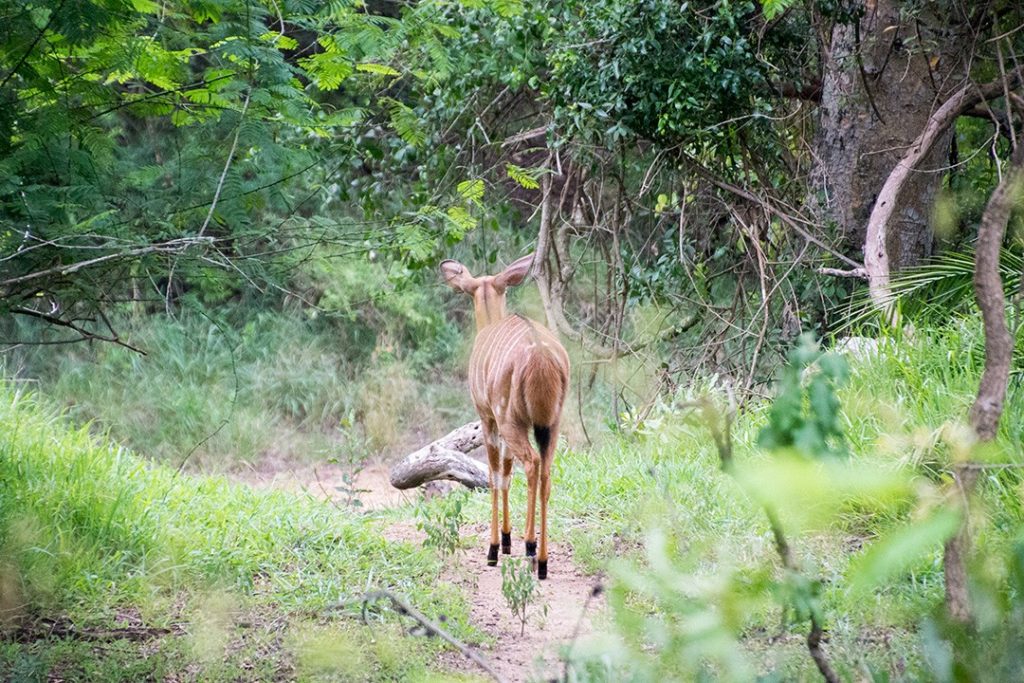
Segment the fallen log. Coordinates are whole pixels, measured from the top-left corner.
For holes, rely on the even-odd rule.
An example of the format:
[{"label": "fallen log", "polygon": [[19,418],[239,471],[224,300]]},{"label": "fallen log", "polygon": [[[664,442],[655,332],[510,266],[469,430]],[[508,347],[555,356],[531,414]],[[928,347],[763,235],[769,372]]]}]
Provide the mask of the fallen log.
[{"label": "fallen log", "polygon": [[395,488],[402,489],[413,488],[434,480],[449,480],[458,482],[469,488],[487,488],[489,484],[489,474],[487,466],[466,454],[484,444],[480,421],[475,421],[462,426],[443,437],[406,456],[402,461],[393,466],[390,472],[390,482]]}]

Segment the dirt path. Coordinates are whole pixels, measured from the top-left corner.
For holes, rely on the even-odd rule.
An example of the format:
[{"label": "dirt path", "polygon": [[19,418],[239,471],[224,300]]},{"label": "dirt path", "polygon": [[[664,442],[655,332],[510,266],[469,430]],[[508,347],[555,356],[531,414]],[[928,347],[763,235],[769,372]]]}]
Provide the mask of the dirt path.
[{"label": "dirt path", "polygon": [[[520,624],[512,615],[501,592],[502,581],[500,567],[486,567],[487,527],[486,523],[472,523],[462,527],[467,549],[459,553],[442,574],[442,579],[460,585],[471,607],[470,620],[494,642],[479,645],[479,650],[509,683],[561,678],[560,652],[576,638],[589,634],[607,605],[603,594],[593,598],[584,614],[584,606],[599,579],[584,573],[575,563],[569,545],[552,543],[549,550],[549,577],[539,584],[540,600],[530,613],[525,633],[520,636]],[[354,495],[366,510],[396,507],[415,501],[418,493],[398,491],[390,486],[387,468],[381,465],[368,466],[349,478],[342,468],[331,465],[315,468],[277,469],[270,465],[241,473],[235,477],[255,487],[303,491],[343,503]],[[392,541],[421,543],[424,537],[411,520],[391,523],[383,532]],[[478,674],[481,670],[458,652],[450,651],[443,655],[440,662],[446,669]],[[512,558],[524,555],[523,540],[513,535]],[[538,607],[547,605],[546,616]]]},{"label": "dirt path", "polygon": [[[495,640],[495,644],[482,651],[497,671],[508,681],[516,681],[561,679],[560,651],[569,644],[577,633],[582,636],[592,632],[594,618],[604,609],[604,595],[592,599],[584,614],[584,605],[599,580],[584,573],[574,562],[569,547],[561,544],[552,544],[549,551],[548,579],[540,584],[541,595],[538,605],[547,605],[547,615],[537,605],[529,610],[525,633],[520,636],[520,625],[509,609],[502,594],[502,575],[500,567],[487,567],[486,560],[487,528],[482,524],[475,524],[465,530],[475,538],[471,547],[460,556],[459,563],[469,578],[470,617],[473,624]],[[444,655],[444,663],[448,668],[469,672],[473,671],[473,666],[455,651]],[[512,545],[512,557],[523,556],[522,540]]]}]

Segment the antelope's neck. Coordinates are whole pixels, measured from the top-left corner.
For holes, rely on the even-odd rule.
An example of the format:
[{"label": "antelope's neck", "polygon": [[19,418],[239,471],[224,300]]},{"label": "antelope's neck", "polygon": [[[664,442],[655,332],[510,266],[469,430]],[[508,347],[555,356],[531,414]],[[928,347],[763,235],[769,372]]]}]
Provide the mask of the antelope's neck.
[{"label": "antelope's neck", "polygon": [[474,304],[476,324],[478,333],[485,328],[502,320],[506,315],[504,291],[499,292],[490,281],[484,281],[474,294]]}]

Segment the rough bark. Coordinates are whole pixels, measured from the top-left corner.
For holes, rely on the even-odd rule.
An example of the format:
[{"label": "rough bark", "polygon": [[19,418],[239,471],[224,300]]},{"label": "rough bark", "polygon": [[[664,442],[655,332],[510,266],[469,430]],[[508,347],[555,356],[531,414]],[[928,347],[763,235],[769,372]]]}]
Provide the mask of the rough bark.
[{"label": "rough bark", "polygon": [[469,488],[489,488],[489,474],[487,466],[465,454],[483,445],[483,437],[480,421],[475,421],[462,426],[443,437],[408,455],[391,469],[390,482],[395,488],[402,489],[413,488],[435,480],[449,480],[458,482]]},{"label": "rough bark", "polygon": [[[933,111],[964,83],[961,53],[969,44],[965,23],[948,13],[938,17],[925,7],[901,14],[907,3],[896,0],[866,1],[864,15],[857,24],[834,26],[823,56],[823,80],[815,154],[818,161],[811,182],[822,220],[834,223],[845,242],[846,252],[856,258],[863,247],[867,221],[883,183],[915,138],[925,128]],[[943,175],[936,171],[944,166],[951,133],[947,128],[936,139],[904,186],[895,208],[886,250],[894,271],[916,264],[932,252],[933,238],[928,219]]]},{"label": "rough bark", "polygon": [[[1013,339],[1006,323],[1004,289],[999,273],[999,255],[1011,211],[1024,185],[1024,172],[1021,167],[1024,156],[1024,145],[1015,150],[1010,168],[989,199],[979,227],[975,259],[974,287],[976,299],[982,315],[985,335],[985,363],[976,399],[971,409],[970,420],[980,442],[994,440],[1003,410],[1013,352]],[[970,462],[957,464],[954,470],[956,492],[964,511],[964,519],[956,535],[944,545],[944,568],[947,611],[951,619],[963,623],[972,623],[973,616],[968,590],[967,563],[970,553],[970,540],[967,515],[967,506],[979,473]]]}]

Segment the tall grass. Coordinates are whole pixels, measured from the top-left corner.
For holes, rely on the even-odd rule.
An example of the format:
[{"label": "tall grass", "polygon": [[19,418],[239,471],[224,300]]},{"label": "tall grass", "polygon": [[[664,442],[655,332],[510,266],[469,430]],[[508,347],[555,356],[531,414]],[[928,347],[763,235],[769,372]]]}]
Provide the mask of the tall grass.
[{"label": "tall grass", "polygon": [[470,407],[459,402],[461,386],[436,381],[436,371],[417,370],[412,362],[390,356],[367,366],[356,351],[339,344],[330,326],[295,313],[263,312],[246,317],[244,323],[233,325],[234,317],[217,320],[192,312],[173,319],[161,315],[123,320],[122,334],[148,355],[144,356],[111,344],[63,348],[39,347],[26,350],[18,359],[8,359],[9,368],[26,377],[38,377],[46,394],[66,407],[73,419],[81,423],[92,422],[129,447],[156,460],[176,464],[187,460],[192,468],[218,471],[259,460],[306,462],[334,458],[345,463],[393,453],[468,415]]},{"label": "tall grass", "polygon": [[[5,385],[0,390],[0,630],[32,625],[39,617],[68,618],[83,632],[94,626],[108,628],[127,612],[148,626],[169,627],[184,621],[184,634],[149,645],[151,677],[163,666],[234,680],[244,675],[245,629],[263,629],[278,673],[315,654],[317,612],[326,605],[374,586],[400,589],[431,614],[443,610],[455,631],[466,630],[466,607],[457,591],[436,586],[439,567],[436,557],[410,545],[385,541],[374,518],[351,513],[341,514],[325,503],[281,493],[256,492],[218,477],[177,476],[171,468],[145,463],[120,447],[109,445],[85,428],[69,429],[59,415]],[[45,674],[88,680],[134,680],[137,664],[116,675],[98,663],[89,640],[32,641],[25,645],[7,642],[0,649],[0,674],[35,666]],[[403,669],[392,654],[392,664],[383,664],[381,647],[367,653],[368,679],[393,678]],[[361,649],[375,637],[370,631],[343,624],[341,646]],[[404,643],[410,652],[405,671],[425,673],[426,650]],[[122,660],[138,660],[138,646],[119,642]],[[378,635],[397,647],[389,626]],[[203,645],[211,631],[222,638]],[[213,655],[203,655],[203,647],[213,647]],[[282,645],[283,633],[292,645]]]}]

